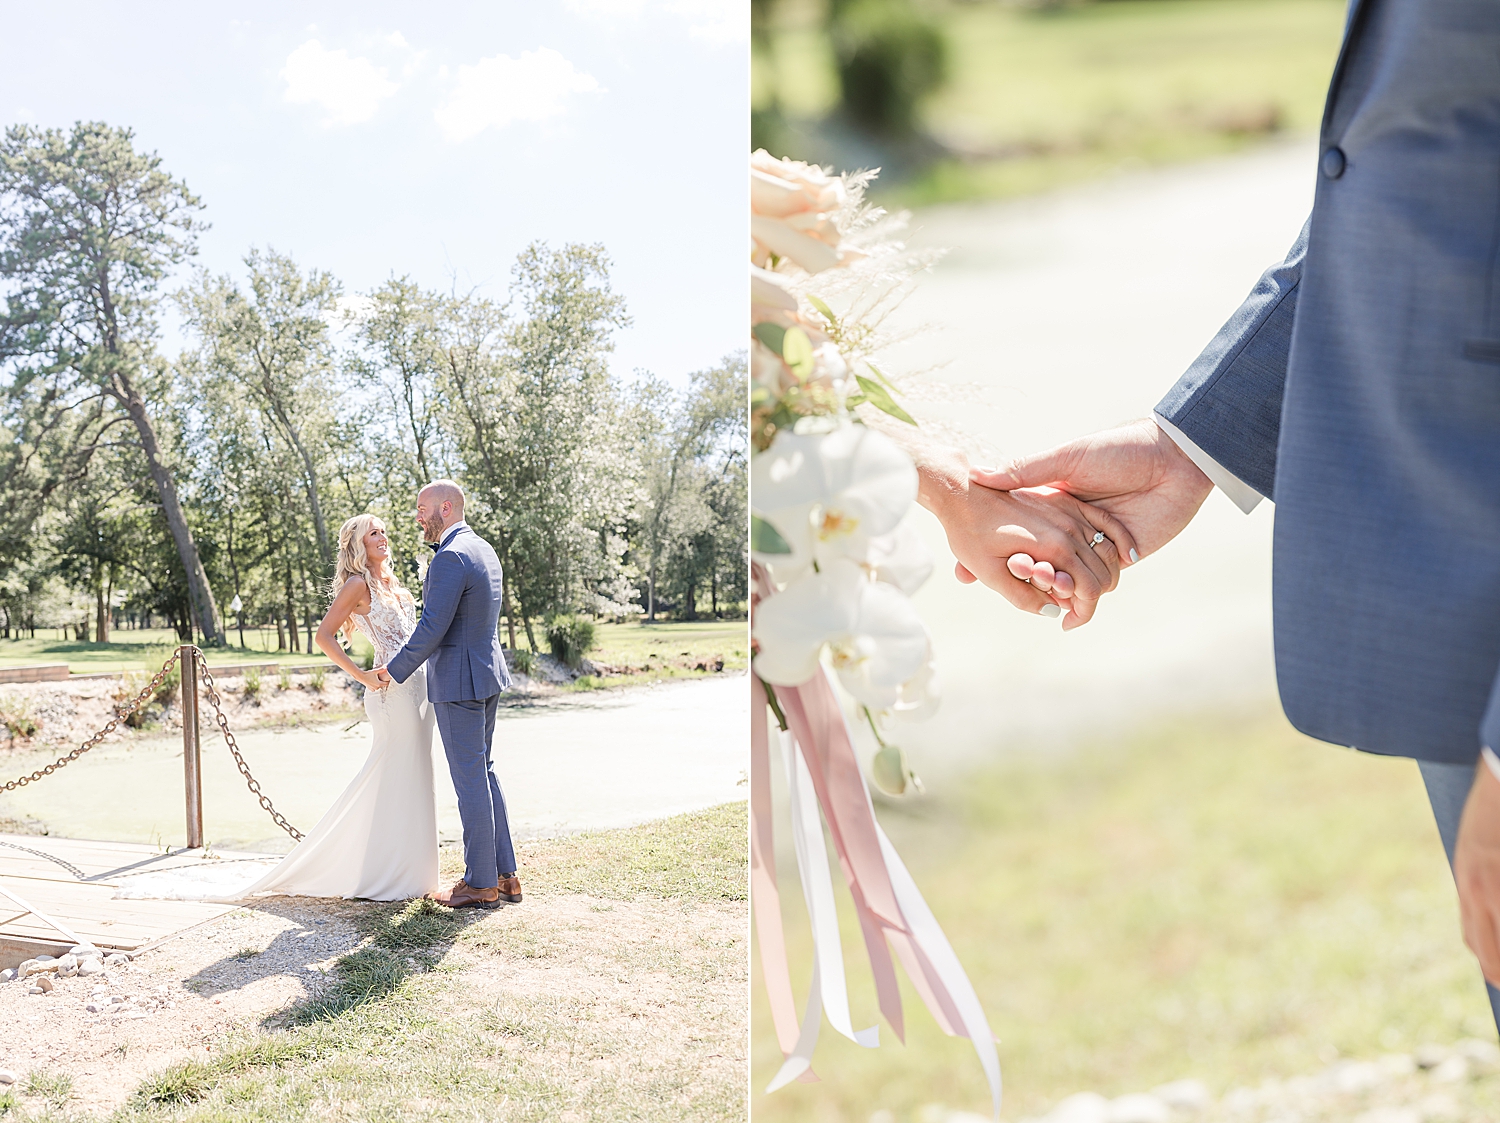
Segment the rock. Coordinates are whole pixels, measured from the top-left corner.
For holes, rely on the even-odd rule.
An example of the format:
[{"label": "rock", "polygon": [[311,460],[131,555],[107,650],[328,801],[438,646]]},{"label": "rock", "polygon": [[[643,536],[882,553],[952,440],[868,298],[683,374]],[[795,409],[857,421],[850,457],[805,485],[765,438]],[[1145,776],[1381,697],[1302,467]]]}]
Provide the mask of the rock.
[{"label": "rock", "polygon": [[1431,1075],[1434,1081],[1442,1083],[1459,1083],[1468,1079],[1470,1075],[1470,1061],[1462,1055],[1450,1055],[1432,1070]]},{"label": "rock", "polygon": [[83,960],[79,965],[77,971],[78,975],[86,977],[102,974],[104,970],[104,966],[98,959],[92,958],[88,958]]},{"label": "rock", "polygon": [[1351,1094],[1363,1092],[1377,1086],[1382,1082],[1384,1074],[1379,1066],[1371,1062],[1342,1061],[1331,1066],[1324,1075],[1327,1086],[1340,1093]]},{"label": "rock", "polygon": [[1425,1070],[1435,1068],[1443,1062],[1449,1055],[1449,1051],[1442,1046],[1433,1044],[1425,1044],[1418,1047],[1414,1053],[1414,1060],[1418,1067]]},{"label": "rock", "polygon": [[102,954],[97,947],[91,944],[84,943],[80,943],[69,949],[69,954],[73,955],[79,959],[94,957],[98,957]]},{"label": "rock", "polygon": [[0,982],[8,982],[13,980],[17,977],[17,973],[16,969],[6,969],[0,972]]},{"label": "rock", "polygon": [[10,1085],[15,1083],[18,1079],[18,1075],[13,1071],[6,1069],[0,1069],[0,1085]]},{"label": "rock", "polygon": [[1454,1052],[1465,1057],[1476,1067],[1482,1070],[1489,1070],[1500,1068],[1500,1046],[1493,1042],[1480,1039],[1469,1038],[1459,1041],[1454,1047]]},{"label": "rock", "polygon": [[39,956],[37,959],[29,960],[21,964],[18,969],[19,977],[24,978],[51,971],[56,969],[56,961],[48,957],[44,960]]},{"label": "rock", "polygon": [[1096,1093],[1082,1092],[1068,1097],[1055,1106],[1046,1117],[1048,1123],[1109,1123],[1110,1102],[1104,1097]]},{"label": "rock", "polygon": [[108,955],[103,959],[103,964],[107,967],[118,967],[130,962],[130,957],[123,953],[116,952]]},{"label": "rock", "polygon": [[1212,1098],[1207,1086],[1201,1081],[1196,1079],[1182,1079],[1158,1087],[1152,1090],[1152,1094],[1170,1107],[1179,1110],[1189,1112],[1201,1111],[1210,1105]]},{"label": "rock", "polygon": [[35,957],[35,962],[42,963],[56,962],[56,957],[49,955],[42,954]]},{"label": "rock", "polygon": [[78,958],[71,953],[67,953],[57,961],[57,975],[62,978],[72,977],[77,974],[78,964]]},{"label": "rock", "polygon": [[1110,1102],[1106,1119],[1108,1123],[1170,1123],[1172,1116],[1172,1109],[1155,1095],[1137,1093],[1120,1096]]},{"label": "rock", "polygon": [[84,1004],[85,1011],[89,1013],[99,1013],[102,1007],[99,1002],[94,1000],[90,1000]]},{"label": "rock", "polygon": [[55,985],[50,977],[44,973],[36,977],[36,986],[43,992],[50,993],[55,989]]},{"label": "rock", "polygon": [[1422,1114],[1414,1108],[1385,1106],[1363,1112],[1354,1118],[1354,1123],[1423,1123]]}]

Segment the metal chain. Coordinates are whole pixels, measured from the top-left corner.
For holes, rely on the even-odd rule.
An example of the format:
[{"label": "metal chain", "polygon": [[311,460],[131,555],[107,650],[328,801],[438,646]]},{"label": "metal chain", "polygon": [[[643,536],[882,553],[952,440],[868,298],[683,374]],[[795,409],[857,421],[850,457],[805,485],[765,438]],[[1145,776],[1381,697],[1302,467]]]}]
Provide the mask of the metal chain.
[{"label": "metal chain", "polygon": [[193,655],[199,666],[203,681],[203,692],[215,712],[215,719],[228,748],[251,793],[276,824],[298,842],[305,837],[277,811],[269,797],[265,795],[242,756],[220,705],[220,697],[214,686],[214,680],[209,670],[206,658],[201,650],[193,647]]},{"label": "metal chain", "polygon": [[[254,777],[240,752],[221,707],[221,700],[217,691],[204,654],[198,647],[191,646],[192,657],[201,669],[204,693],[215,712],[216,721],[227,746],[251,793],[276,824],[298,842],[304,836],[277,811]],[[150,682],[131,703],[76,749],[41,769],[0,786],[0,792],[12,791],[49,775],[77,759],[98,745],[126,719],[150,699],[179,660],[181,648],[175,650]]]},{"label": "metal chain", "polygon": [[98,745],[126,719],[152,697],[179,659],[181,653],[179,649],[173,651],[172,655],[152,679],[123,712],[117,710],[115,717],[78,747],[54,762],[34,772],[7,783],[0,788],[0,792],[8,792],[25,786],[51,774],[82,756]]}]

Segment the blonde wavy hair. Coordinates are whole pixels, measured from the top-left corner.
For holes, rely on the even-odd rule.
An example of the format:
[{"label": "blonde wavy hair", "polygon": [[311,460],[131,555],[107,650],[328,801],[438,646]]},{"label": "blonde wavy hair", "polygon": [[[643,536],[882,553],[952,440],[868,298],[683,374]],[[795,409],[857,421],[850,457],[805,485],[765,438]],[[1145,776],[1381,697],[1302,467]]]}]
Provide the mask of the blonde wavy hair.
[{"label": "blonde wavy hair", "polygon": [[[388,603],[412,600],[411,594],[401,585],[389,563],[385,568],[385,581],[378,583],[372,580],[363,538],[377,522],[384,526],[383,520],[366,512],[346,520],[340,528],[334,576],[330,588],[330,599],[337,596],[351,576],[360,576],[365,582],[370,596]],[[340,625],[340,630],[347,636],[352,635],[354,627],[352,615]]]}]

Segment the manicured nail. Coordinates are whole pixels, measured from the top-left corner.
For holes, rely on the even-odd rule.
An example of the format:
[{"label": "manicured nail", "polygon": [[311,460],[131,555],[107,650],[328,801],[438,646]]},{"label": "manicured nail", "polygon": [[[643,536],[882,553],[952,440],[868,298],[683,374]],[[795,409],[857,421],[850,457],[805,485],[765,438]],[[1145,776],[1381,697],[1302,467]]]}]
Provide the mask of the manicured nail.
[{"label": "manicured nail", "polygon": [[986,466],[979,466],[971,466],[971,472],[981,474],[989,474],[995,472],[994,468]]},{"label": "manicured nail", "polygon": [[1136,549],[1132,548],[1129,553],[1132,564],[1139,562],[1139,556]]},{"label": "manicured nail", "polygon": [[1049,618],[1056,618],[1060,616],[1062,611],[1060,606],[1054,603],[1050,603],[1041,607],[1039,614]]}]

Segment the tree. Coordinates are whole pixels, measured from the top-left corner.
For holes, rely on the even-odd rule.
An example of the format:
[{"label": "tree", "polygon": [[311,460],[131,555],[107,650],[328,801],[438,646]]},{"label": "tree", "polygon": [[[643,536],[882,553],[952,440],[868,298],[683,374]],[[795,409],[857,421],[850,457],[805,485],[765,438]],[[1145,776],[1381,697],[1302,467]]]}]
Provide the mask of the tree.
[{"label": "tree", "polygon": [[245,296],[229,277],[199,276],[196,286],[182,295],[181,306],[201,342],[203,366],[213,380],[243,386],[278,437],[294,452],[300,467],[300,482],[314,526],[318,557],[326,576],[332,575],[333,555],[324,508],[321,476],[331,418],[334,361],[328,321],[342,289],[328,273],[312,270],[304,277],[290,256],[252,249],[244,259],[249,275],[250,296]]},{"label": "tree", "polygon": [[5,285],[0,325],[0,362],[10,369],[12,395],[28,398],[43,428],[67,414],[90,423],[74,427],[81,439],[97,441],[120,426],[133,432],[185,573],[194,614],[206,642],[220,643],[219,622],[211,588],[179,498],[169,453],[159,436],[153,405],[165,399],[165,368],[155,356],[157,289],[167,272],[194,253],[200,201],[161,169],[159,157],[136,152],[131,130],[80,121],[70,132],[22,125],[9,128],[0,147],[0,282]]},{"label": "tree", "polygon": [[648,557],[647,619],[656,620],[658,568],[673,538],[689,538],[708,528],[713,517],[703,501],[704,476],[698,469],[698,462],[722,440],[732,442],[747,425],[746,400],[747,359],[743,352],[725,357],[718,366],[691,374],[689,391],[679,404],[661,381],[648,378],[640,388],[644,424],[642,460],[646,494],[643,530]]}]

